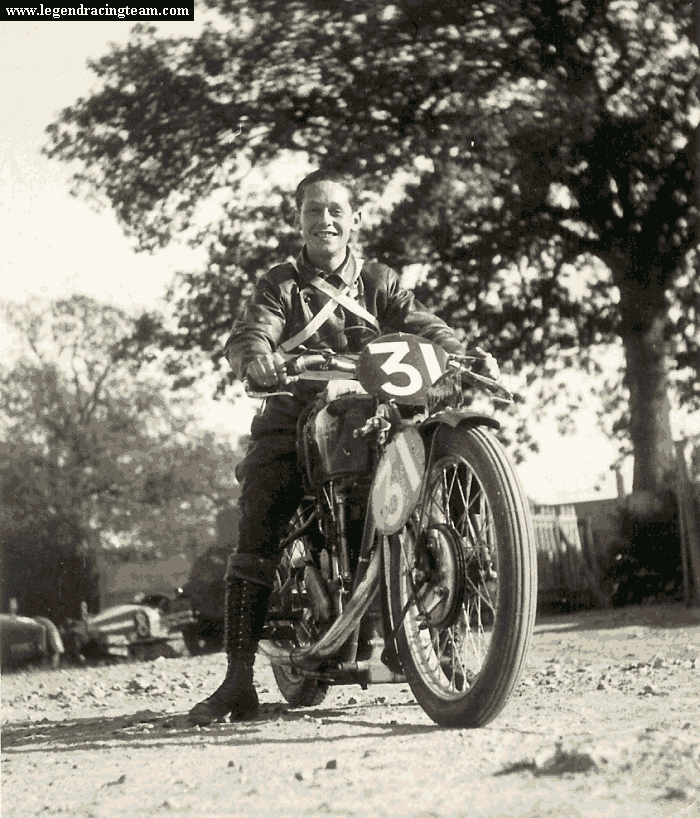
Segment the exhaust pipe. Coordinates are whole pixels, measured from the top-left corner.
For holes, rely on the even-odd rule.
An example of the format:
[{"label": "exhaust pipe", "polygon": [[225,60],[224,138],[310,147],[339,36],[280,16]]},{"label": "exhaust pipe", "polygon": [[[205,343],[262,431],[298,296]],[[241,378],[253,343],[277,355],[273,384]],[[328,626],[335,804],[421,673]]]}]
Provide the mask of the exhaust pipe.
[{"label": "exhaust pipe", "polygon": [[365,576],[353,594],[346,608],[326,633],[315,643],[307,647],[294,649],[294,663],[290,657],[290,651],[267,640],[259,642],[258,653],[274,663],[288,666],[297,665],[318,665],[337,654],[347,641],[362,617],[368,609],[379,587],[380,565],[380,552],[377,548],[373,554]]}]

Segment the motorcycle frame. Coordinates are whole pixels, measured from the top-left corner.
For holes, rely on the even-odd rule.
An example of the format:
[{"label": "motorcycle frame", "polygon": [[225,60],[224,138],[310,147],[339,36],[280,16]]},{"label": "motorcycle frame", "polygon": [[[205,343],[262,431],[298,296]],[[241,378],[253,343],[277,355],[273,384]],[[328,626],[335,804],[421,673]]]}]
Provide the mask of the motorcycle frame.
[{"label": "motorcycle frame", "polygon": [[[301,675],[337,684],[360,683],[364,688],[371,679],[369,661],[357,661],[359,634],[362,620],[379,592],[380,595],[383,631],[385,643],[381,658],[393,678],[381,678],[381,682],[392,681],[403,682],[394,639],[402,622],[392,622],[389,600],[389,567],[392,547],[397,538],[382,534],[377,545],[377,528],[371,503],[367,503],[358,558],[353,571],[350,566],[345,509],[348,490],[362,479],[354,476],[332,478],[326,482],[314,481],[309,438],[304,424],[310,413],[306,410],[299,419],[297,441],[300,466],[306,481],[306,500],[312,500],[317,504],[311,516],[285,538],[284,544],[299,536],[316,518],[329,550],[334,596],[331,600],[335,616],[328,630],[314,644],[289,651],[264,640],[260,644],[259,651],[270,660],[294,669]],[[418,502],[422,502],[433,464],[435,444],[441,428],[458,428],[484,425],[494,429],[500,428],[499,422],[490,415],[459,407],[440,410],[416,424],[429,452]],[[385,444],[374,434],[370,479],[371,484]],[[396,406],[373,399],[373,414],[377,416],[382,406],[386,407],[383,415],[397,419]],[[325,516],[333,524],[331,537],[320,525]]]}]

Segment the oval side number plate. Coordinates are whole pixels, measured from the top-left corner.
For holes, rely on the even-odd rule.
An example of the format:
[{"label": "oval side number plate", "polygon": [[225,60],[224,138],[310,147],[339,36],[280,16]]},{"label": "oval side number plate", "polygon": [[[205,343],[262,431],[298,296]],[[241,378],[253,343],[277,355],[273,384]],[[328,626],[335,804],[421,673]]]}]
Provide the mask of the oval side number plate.
[{"label": "oval side number plate", "polygon": [[396,434],[388,444],[375,473],[370,496],[372,511],[379,531],[386,534],[395,533],[405,525],[418,501],[425,469],[425,453],[423,441],[418,431],[414,428],[408,428]]}]

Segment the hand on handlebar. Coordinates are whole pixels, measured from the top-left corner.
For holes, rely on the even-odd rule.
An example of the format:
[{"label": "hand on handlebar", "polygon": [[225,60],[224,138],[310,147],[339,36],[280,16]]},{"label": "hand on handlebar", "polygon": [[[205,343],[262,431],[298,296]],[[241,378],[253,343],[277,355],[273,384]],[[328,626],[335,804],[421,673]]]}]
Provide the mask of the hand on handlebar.
[{"label": "hand on handlebar", "polygon": [[473,352],[474,357],[479,359],[475,363],[474,370],[477,374],[485,376],[497,382],[500,377],[500,369],[495,357],[480,347],[476,347]]},{"label": "hand on handlebar", "polygon": [[285,384],[289,382],[285,366],[285,360],[281,354],[275,352],[255,358],[248,366],[246,370],[246,376],[252,385],[267,389]]},{"label": "hand on handlebar", "polygon": [[289,384],[301,380],[323,381],[332,378],[334,373],[346,373],[349,378],[355,379],[357,358],[355,354],[338,355],[329,350],[308,351],[296,356],[284,355],[273,353],[257,357],[248,366],[245,374],[246,392],[250,397],[265,398],[274,395],[293,395],[288,391],[277,391],[282,386],[289,388]]}]

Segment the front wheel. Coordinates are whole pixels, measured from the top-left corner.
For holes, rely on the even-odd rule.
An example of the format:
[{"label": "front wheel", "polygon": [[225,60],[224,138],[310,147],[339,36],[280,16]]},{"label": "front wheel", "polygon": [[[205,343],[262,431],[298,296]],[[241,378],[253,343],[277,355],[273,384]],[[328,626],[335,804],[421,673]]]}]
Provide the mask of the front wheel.
[{"label": "front wheel", "polygon": [[537,594],[536,554],[528,502],[506,452],[491,432],[479,427],[456,429],[441,427],[435,434],[433,458],[423,502],[403,529],[391,537],[390,583],[392,620],[396,623],[405,618],[395,640],[406,678],[417,701],[437,724],[447,727],[477,728],[491,722],[505,706],[524,668],[535,618]]}]

